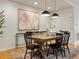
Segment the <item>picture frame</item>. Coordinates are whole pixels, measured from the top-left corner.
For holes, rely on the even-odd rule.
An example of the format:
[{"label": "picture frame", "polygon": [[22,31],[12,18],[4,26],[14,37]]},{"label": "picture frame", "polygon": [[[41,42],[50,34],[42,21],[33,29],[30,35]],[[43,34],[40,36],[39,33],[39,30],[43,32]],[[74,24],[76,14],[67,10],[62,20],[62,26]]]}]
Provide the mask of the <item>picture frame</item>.
[{"label": "picture frame", "polygon": [[26,10],[19,8],[18,11],[18,30],[21,31],[27,31],[25,30],[30,31],[35,30],[39,30],[39,14],[35,12]]}]

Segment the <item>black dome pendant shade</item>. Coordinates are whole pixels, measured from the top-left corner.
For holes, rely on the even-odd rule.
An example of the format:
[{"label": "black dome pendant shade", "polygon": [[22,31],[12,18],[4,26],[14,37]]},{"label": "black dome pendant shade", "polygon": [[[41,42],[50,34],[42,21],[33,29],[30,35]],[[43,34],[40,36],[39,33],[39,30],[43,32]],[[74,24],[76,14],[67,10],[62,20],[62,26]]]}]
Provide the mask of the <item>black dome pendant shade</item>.
[{"label": "black dome pendant shade", "polygon": [[50,13],[46,10],[42,12],[42,16],[50,16]]},{"label": "black dome pendant shade", "polygon": [[52,16],[52,18],[59,18],[59,15],[56,13],[55,12]]},{"label": "black dome pendant shade", "polygon": [[60,16],[56,13],[55,13],[51,16]]}]

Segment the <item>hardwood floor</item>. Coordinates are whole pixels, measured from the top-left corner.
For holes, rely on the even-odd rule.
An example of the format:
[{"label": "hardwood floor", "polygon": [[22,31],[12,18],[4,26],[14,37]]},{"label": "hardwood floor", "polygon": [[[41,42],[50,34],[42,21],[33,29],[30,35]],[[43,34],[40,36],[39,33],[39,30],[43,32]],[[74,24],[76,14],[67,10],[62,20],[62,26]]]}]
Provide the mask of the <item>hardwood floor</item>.
[{"label": "hardwood floor", "polygon": [[74,58],[75,59],[79,59],[79,54]]},{"label": "hardwood floor", "polygon": [[0,52],[0,59],[15,59],[15,58],[11,56],[11,55],[6,52]]},{"label": "hardwood floor", "polygon": [[[73,58],[74,59],[79,59],[79,53]],[[78,50],[77,53],[79,50],[79,44],[76,49]]]}]

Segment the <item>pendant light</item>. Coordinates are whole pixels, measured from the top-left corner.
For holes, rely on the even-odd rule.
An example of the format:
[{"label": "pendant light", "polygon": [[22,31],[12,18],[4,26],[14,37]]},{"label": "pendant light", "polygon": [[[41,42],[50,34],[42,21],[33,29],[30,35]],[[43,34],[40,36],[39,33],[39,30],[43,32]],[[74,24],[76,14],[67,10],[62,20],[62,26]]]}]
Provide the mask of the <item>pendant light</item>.
[{"label": "pendant light", "polygon": [[58,12],[57,14],[56,11],[56,0],[55,1],[55,7],[54,11],[55,11],[53,15],[52,14],[51,18],[59,18]]},{"label": "pendant light", "polygon": [[[44,11],[43,11],[41,15],[44,16],[50,16],[50,13],[46,10]],[[46,0],[45,1],[45,10],[46,8]]]}]

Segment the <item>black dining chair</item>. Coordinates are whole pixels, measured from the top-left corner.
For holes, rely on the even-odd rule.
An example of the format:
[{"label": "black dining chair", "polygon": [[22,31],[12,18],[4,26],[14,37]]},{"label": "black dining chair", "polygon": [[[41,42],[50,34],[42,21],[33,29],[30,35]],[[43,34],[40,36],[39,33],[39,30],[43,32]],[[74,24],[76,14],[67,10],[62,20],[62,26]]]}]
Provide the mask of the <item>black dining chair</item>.
[{"label": "black dining chair", "polygon": [[[62,45],[65,49],[67,48],[68,51],[70,55],[70,50],[69,50],[69,38],[70,38],[70,32],[67,32],[68,31],[64,32],[64,34],[63,34],[63,41],[62,41]],[[66,47],[66,48],[65,47]]]},{"label": "black dining chair", "polygon": [[56,33],[56,37],[57,35],[56,40],[56,42],[57,43],[48,45],[51,49],[53,52],[53,53],[56,57],[56,59],[58,59],[58,52],[60,52],[63,58],[63,51],[64,51],[62,47],[60,46],[62,46],[63,34],[59,33]]},{"label": "black dining chair", "polygon": [[24,37],[26,46],[26,50],[25,54],[24,59],[26,59],[27,49],[30,49],[31,51],[31,59],[32,59],[33,53],[35,48],[36,50],[39,46],[40,45],[35,45],[34,41],[31,39],[27,39],[27,36],[32,36],[33,33],[31,32],[26,32],[25,34],[24,32]]}]

